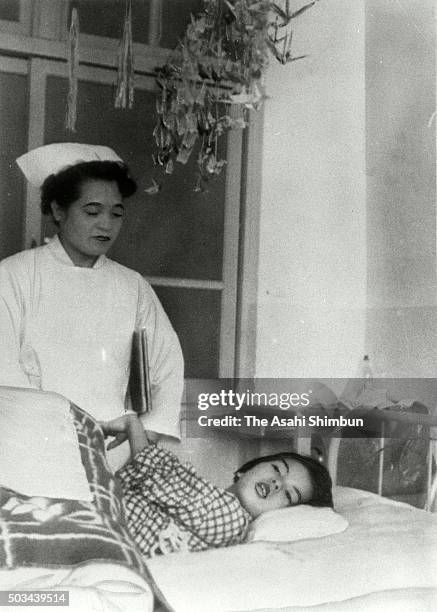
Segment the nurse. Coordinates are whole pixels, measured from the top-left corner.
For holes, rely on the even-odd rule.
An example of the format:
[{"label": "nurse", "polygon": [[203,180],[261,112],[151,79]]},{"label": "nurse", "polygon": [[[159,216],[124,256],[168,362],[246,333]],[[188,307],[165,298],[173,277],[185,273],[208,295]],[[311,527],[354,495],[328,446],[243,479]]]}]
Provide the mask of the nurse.
[{"label": "nurse", "polygon": [[[148,339],[152,408],[142,419],[149,438],[156,439],[161,435],[180,438],[179,418],[183,381],[183,359],[178,339],[155,293],[140,274],[109,259],[106,254],[119,234],[125,212],[125,200],[136,191],[136,184],[129,174],[127,167],[113,150],[107,147],[68,143],[45,145],[20,157],[17,162],[29,182],[41,188],[42,213],[51,214],[59,232],[46,245],[18,253],[0,262],[0,385],[36,388],[60,393],[101,421],[111,420],[124,412],[129,374],[131,343],[134,330],[145,328]],[[127,443],[109,453],[112,467],[118,468],[129,455]]]}]

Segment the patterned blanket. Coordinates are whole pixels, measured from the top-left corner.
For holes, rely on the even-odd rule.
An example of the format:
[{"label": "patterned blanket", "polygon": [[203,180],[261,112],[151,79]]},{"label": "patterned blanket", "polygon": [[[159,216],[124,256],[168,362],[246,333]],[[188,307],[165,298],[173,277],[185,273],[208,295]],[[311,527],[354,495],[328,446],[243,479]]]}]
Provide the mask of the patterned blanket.
[{"label": "patterned blanket", "polygon": [[30,498],[0,487],[0,570],[28,566],[47,566],[52,567],[69,566],[92,560],[118,562],[147,575],[141,556],[129,535],[124,518],[121,500],[121,489],[110,471],[105,458],[103,434],[93,419],[79,408],[71,404],[71,411],[77,432],[82,460],[93,497],[93,502],[85,502],[43,498]]}]

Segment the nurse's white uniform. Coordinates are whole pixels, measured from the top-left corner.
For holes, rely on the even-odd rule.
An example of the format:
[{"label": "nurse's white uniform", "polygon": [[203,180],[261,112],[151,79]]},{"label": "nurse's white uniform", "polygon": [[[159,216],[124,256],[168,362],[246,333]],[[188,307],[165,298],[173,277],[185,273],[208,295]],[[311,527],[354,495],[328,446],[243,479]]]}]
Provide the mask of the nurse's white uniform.
[{"label": "nurse's white uniform", "polygon": [[56,235],[47,245],[19,253],[0,262],[0,385],[37,388],[60,393],[99,420],[107,420],[119,416],[124,410],[128,380],[132,334],[135,329],[146,327],[148,342],[153,410],[143,417],[145,429],[180,439],[179,417],[183,383],[183,359],[178,339],[160,303],[149,284],[137,273],[103,256],[99,257],[93,268],[75,267]]}]

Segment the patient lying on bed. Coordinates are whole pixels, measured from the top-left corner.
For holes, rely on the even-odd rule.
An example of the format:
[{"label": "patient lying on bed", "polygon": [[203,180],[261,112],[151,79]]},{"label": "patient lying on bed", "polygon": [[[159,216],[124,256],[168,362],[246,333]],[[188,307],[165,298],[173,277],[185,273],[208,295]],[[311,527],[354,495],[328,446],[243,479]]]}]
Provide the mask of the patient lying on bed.
[{"label": "patient lying on bed", "polygon": [[321,464],[310,458],[293,453],[283,453],[255,459],[245,464],[235,473],[234,482],[228,489],[221,489],[196,474],[193,466],[181,463],[178,458],[169,451],[149,444],[142,425],[136,414],[132,413],[101,424],[104,434],[114,436],[120,433],[127,433],[132,455],[131,461],[116,473],[122,483],[127,522],[133,538],[145,557],[179,551],[197,551],[236,544],[244,540],[250,523],[254,518],[267,511],[300,504],[332,507],[331,480],[327,471]]}]

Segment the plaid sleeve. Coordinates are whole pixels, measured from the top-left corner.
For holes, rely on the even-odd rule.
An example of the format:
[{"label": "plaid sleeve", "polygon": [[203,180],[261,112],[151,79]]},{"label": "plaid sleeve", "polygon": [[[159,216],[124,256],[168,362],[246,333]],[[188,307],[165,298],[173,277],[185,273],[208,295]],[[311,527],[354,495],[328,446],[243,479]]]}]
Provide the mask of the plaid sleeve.
[{"label": "plaid sleeve", "polygon": [[199,527],[197,533],[200,538],[210,546],[214,547],[227,546],[239,543],[243,541],[246,535],[251,519],[249,515],[242,507],[238,500],[231,494],[226,491],[222,491],[215,498],[209,506],[205,519]]},{"label": "plaid sleeve", "polygon": [[169,451],[158,447],[154,445],[149,445],[136,454],[131,461],[117,472],[117,476],[121,481],[124,490],[135,487],[146,479],[157,475],[161,478],[165,478],[172,473],[178,461],[176,457]]},{"label": "plaid sleeve", "polygon": [[196,550],[195,540],[203,543],[200,548],[226,546],[241,542],[245,537],[251,518],[235,496],[229,492],[215,486],[197,475],[192,466],[179,464],[172,480],[161,487],[158,494],[162,502],[165,499],[168,514],[174,518],[180,525],[191,533],[194,539],[190,544]]},{"label": "plaid sleeve", "polygon": [[250,517],[233,494],[214,485],[196,474],[194,467],[189,464],[182,464],[177,457],[168,451],[155,447],[147,447],[134,457],[132,461],[118,472],[123,486],[129,525],[137,543],[144,554],[150,555],[162,533],[172,522],[188,535],[188,550],[203,550],[210,547],[227,546],[241,542],[245,537],[250,521]]}]

